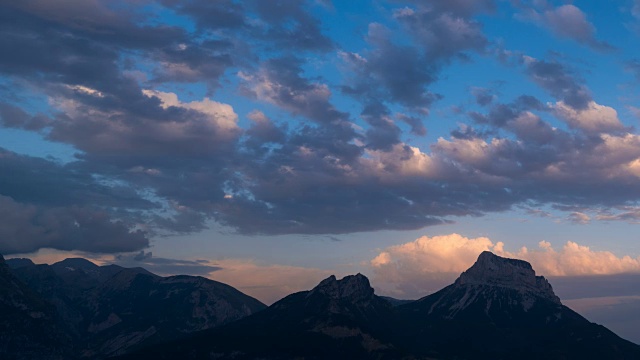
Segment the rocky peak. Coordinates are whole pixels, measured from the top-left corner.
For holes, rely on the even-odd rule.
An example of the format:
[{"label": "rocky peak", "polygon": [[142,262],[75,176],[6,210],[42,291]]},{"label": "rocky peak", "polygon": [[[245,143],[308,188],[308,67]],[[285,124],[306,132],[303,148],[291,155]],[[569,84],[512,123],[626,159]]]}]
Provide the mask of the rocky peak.
[{"label": "rocky peak", "polygon": [[532,293],[540,297],[543,297],[556,303],[560,303],[559,298],[555,295],[551,286],[543,276],[536,276],[532,267],[528,262],[521,260],[505,258],[496,255],[488,251],[484,251],[478,258],[474,265],[463,273],[456,281],[455,285],[486,285],[513,289],[522,292]]},{"label": "rocky peak", "polygon": [[332,275],[318,284],[309,294],[309,296],[320,293],[332,299],[348,299],[356,301],[367,299],[373,296],[374,290],[370,285],[369,280],[362,274],[358,273],[357,275],[353,275],[347,276],[338,281],[334,275]]}]

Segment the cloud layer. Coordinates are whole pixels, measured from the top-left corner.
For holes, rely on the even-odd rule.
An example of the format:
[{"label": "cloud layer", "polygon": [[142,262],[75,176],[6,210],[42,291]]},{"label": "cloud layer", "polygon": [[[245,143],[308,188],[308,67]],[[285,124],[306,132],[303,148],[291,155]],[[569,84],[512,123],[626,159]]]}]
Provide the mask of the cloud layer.
[{"label": "cloud layer", "polygon": [[[544,204],[564,210],[576,224],[592,221],[636,221],[640,196],[640,135],[621,118],[622,111],[600,101],[584,80],[579,66],[560,54],[534,55],[505,48],[500,40],[488,35],[482,20],[505,11],[593,49],[602,50],[610,46],[596,37],[596,28],[576,5],[555,6],[540,1],[528,7],[517,2],[471,1],[384,1],[362,20],[348,22],[355,37],[349,41],[337,37],[330,19],[342,16],[330,2],[291,0],[267,6],[265,1],[67,1],[56,3],[38,0],[0,2],[0,127],[38,134],[44,141],[64,143],[78,152],[63,163],[0,150],[0,211],[18,217],[5,223],[6,240],[0,252],[26,252],[43,247],[100,252],[138,251],[147,248],[150,237],[165,234],[198,232],[214,221],[244,234],[340,234],[364,231],[416,229],[531,204]],[[454,115],[432,110],[451,98],[439,92],[448,75],[478,61],[488,61],[528,81],[527,93],[503,96],[481,84],[471,84],[468,105],[461,99]],[[441,131],[434,141],[423,140],[434,129]]]}]

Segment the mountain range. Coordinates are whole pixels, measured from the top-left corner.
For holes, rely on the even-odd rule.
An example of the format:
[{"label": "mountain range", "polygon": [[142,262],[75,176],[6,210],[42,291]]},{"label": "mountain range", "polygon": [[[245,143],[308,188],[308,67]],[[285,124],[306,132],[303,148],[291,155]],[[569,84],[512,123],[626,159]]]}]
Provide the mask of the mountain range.
[{"label": "mountain range", "polygon": [[[85,259],[73,258],[50,265],[36,265],[27,259],[11,259],[0,263],[0,287],[5,305],[1,310],[0,316],[6,326],[0,335],[0,339],[10,339],[0,344],[0,358],[39,359],[48,356],[57,359],[83,358],[100,359],[128,352],[142,347],[183,337],[194,332],[219,326],[240,319],[267,307],[260,302],[227,285],[201,277],[189,276],[160,277],[141,268],[125,268],[115,265],[99,266]],[[42,343],[37,350],[28,350],[25,343]],[[41,329],[48,337],[35,336],[33,329]],[[14,344],[21,337],[26,337],[24,341]],[[14,323],[21,324],[22,328],[15,328]]]},{"label": "mountain range", "polygon": [[13,259],[0,262],[0,316],[3,326],[0,330],[0,353],[3,359],[30,359],[105,358],[113,356],[119,359],[640,359],[640,347],[619,337],[604,327],[590,322],[561,303],[546,278],[536,275],[530,264],[524,261],[500,257],[484,251],[474,264],[452,284],[437,292],[415,301],[402,301],[376,295],[367,278],[360,274],[337,278],[332,276],[322,281],[313,289],[292,294],[268,307],[227,285],[199,277],[185,276],[161,277],[140,268],[128,269],[113,265],[98,266],[84,259],[68,259],[52,265],[36,265],[25,259]]}]

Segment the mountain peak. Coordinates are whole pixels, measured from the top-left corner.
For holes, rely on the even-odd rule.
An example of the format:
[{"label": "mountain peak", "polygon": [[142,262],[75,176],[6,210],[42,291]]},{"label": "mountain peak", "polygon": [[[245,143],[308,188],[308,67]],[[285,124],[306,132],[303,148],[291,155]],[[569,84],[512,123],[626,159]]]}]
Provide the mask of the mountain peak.
[{"label": "mountain peak", "polygon": [[474,265],[460,275],[460,277],[456,280],[456,284],[461,285],[469,284],[494,286],[508,288],[524,292],[531,292],[556,303],[560,303],[559,298],[555,295],[551,286],[543,276],[536,276],[535,272],[530,263],[522,260],[501,257],[488,251],[484,251],[479,256]]},{"label": "mountain peak", "polygon": [[370,285],[368,278],[359,273],[358,274],[346,276],[338,281],[334,274],[323,280],[311,291],[309,295],[320,293],[325,295],[332,299],[345,299],[360,300],[370,298],[374,293],[373,289]]},{"label": "mountain peak", "polygon": [[86,259],[82,258],[68,258],[63,260],[56,263],[52,264],[52,266],[62,268],[66,268],[70,270],[80,269],[85,270],[95,270],[99,268],[99,266],[92,262]]}]

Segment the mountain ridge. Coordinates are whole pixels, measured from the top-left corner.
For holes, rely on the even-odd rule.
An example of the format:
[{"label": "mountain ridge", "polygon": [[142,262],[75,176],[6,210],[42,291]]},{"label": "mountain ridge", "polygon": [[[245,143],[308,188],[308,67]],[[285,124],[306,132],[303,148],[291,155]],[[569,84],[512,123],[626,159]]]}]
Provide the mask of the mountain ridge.
[{"label": "mountain ridge", "polygon": [[[226,324],[266,308],[264,304],[228,285],[205,278],[182,275],[163,278],[142,268],[126,268],[115,265],[99,266],[83,258],[69,258],[50,265],[42,264],[37,265],[24,259],[8,262],[15,267],[11,269],[4,261],[0,262],[0,271],[21,287],[0,286],[0,291],[4,289],[12,294],[18,293],[18,289],[28,289],[30,296],[49,310],[48,316],[53,327],[68,339],[69,345],[57,344],[65,349],[63,359],[84,358],[99,359],[125,353],[142,347],[183,337],[190,333]],[[5,358],[18,350],[10,351],[0,345],[0,357]],[[0,339],[13,337],[9,325],[0,335]]]},{"label": "mountain ridge", "polygon": [[545,278],[537,275],[530,264],[520,260],[503,258],[491,253],[481,253],[476,262],[452,284],[435,293],[414,301],[393,306],[391,302],[376,295],[367,278],[359,274],[338,279],[333,275],[323,280],[313,289],[289,295],[263,311],[224,326],[195,334],[191,337],[126,355],[119,359],[181,359],[187,353],[190,359],[286,359],[290,358],[313,359],[582,359],[595,355],[601,358],[626,360],[640,358],[640,346],[620,338],[602,326],[590,322],[562,304]]}]

